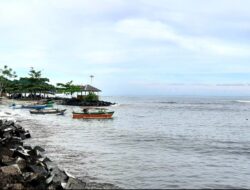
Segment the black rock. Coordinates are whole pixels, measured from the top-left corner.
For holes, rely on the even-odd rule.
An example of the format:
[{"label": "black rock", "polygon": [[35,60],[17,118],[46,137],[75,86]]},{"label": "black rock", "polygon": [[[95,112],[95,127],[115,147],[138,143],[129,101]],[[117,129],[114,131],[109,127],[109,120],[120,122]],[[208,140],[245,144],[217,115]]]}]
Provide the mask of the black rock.
[{"label": "black rock", "polygon": [[[19,125],[12,121],[0,120],[0,189],[53,189],[57,190],[60,189],[92,189],[98,187],[98,188],[114,187],[95,183],[87,183],[76,178],[71,175],[65,171],[61,170],[48,158],[41,155],[41,153],[45,151],[42,147],[38,146],[33,147],[28,145],[23,145],[23,140],[30,138],[30,133],[24,129]],[[86,103],[90,105],[94,104],[103,105],[103,103],[93,103]]]},{"label": "black rock", "polygon": [[24,133],[25,138],[31,138],[31,136],[29,132],[30,131],[28,131]]},{"label": "black rock", "polygon": [[43,152],[46,150],[44,149],[43,148],[39,146],[35,146],[34,149],[35,150],[42,152]]},{"label": "black rock", "polygon": [[39,175],[39,176],[43,176],[44,178],[48,178],[46,177],[50,174],[48,172],[43,166],[39,165],[31,165],[27,166],[28,170],[29,168],[30,170],[31,171]]},{"label": "black rock", "polygon": [[86,183],[82,181],[75,178],[70,177],[67,182],[65,186],[64,185],[64,189],[85,189],[86,185]]}]

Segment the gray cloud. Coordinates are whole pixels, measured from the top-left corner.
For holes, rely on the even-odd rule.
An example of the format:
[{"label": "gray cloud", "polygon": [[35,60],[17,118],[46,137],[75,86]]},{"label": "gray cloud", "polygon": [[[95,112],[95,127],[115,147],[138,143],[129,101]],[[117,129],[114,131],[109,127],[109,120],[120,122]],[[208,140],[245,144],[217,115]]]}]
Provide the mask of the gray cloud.
[{"label": "gray cloud", "polygon": [[[109,88],[106,84],[112,81],[114,87],[121,86],[126,87],[127,91],[132,91],[139,86],[132,82],[143,80],[147,82],[151,80],[156,83],[182,84],[186,82],[208,84],[246,84],[250,78],[249,62],[250,58],[249,52],[250,2],[242,0],[237,1],[229,0],[210,1],[190,0],[96,0],[45,0],[41,1],[35,0],[12,1],[4,0],[0,3],[0,59],[1,65],[7,64],[16,69],[21,75],[25,75],[24,70],[32,66],[44,70],[45,74],[51,77],[53,82],[60,80],[68,81],[72,79],[79,83],[88,80],[89,73],[97,75],[96,83],[104,87]],[[119,89],[113,90],[116,94]],[[112,93],[112,88],[108,91]]]}]

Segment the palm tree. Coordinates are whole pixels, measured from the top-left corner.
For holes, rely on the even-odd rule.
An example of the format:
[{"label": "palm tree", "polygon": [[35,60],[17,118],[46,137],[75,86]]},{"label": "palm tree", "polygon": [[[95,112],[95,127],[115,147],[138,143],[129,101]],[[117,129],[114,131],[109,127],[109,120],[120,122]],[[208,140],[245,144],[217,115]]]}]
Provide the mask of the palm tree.
[{"label": "palm tree", "polygon": [[75,92],[79,92],[81,90],[79,86],[75,85],[73,85],[73,81],[70,81],[64,84],[65,83],[57,83],[57,90],[60,92],[62,92],[66,94],[70,94],[72,98],[73,93]]}]

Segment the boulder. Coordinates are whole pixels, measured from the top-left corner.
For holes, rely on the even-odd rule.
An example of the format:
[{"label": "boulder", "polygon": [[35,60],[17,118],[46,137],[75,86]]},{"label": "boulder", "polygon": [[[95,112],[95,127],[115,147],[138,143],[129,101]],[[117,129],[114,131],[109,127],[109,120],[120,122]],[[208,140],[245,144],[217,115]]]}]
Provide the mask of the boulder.
[{"label": "boulder", "polygon": [[16,164],[8,166],[4,166],[0,168],[0,172],[1,172],[6,175],[20,175],[22,174],[20,169],[18,165]]},{"label": "boulder", "polygon": [[22,158],[18,157],[15,162],[19,167],[21,171],[22,170],[25,169],[27,165],[26,160],[25,160]]},{"label": "boulder", "polygon": [[84,189],[86,187],[86,183],[79,180],[75,178],[70,177],[67,182],[65,186],[62,188],[67,189]]},{"label": "boulder", "polygon": [[14,158],[7,155],[2,155],[2,157],[1,162],[5,165],[15,164],[14,163],[15,159]]},{"label": "boulder", "polygon": [[51,189],[55,190],[62,189],[83,189],[87,188],[91,189],[95,188],[112,187],[96,183],[87,183],[76,178],[67,172],[59,169],[49,158],[42,156],[42,152],[46,151],[42,147],[38,146],[33,147],[28,145],[24,145],[23,140],[30,138],[30,133],[24,129],[19,125],[12,121],[0,120],[0,189]]}]

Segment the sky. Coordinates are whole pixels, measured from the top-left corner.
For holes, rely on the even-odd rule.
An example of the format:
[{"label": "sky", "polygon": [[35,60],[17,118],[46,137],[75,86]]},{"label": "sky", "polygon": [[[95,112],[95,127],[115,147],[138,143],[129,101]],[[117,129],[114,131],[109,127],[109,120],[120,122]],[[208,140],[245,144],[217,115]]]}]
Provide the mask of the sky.
[{"label": "sky", "polygon": [[245,0],[0,0],[0,66],[7,65],[15,70],[20,77],[26,76],[31,67],[42,71],[43,75],[49,78],[52,84],[73,80],[75,84],[83,84],[90,83],[90,75],[94,75],[93,85],[101,89],[103,95],[250,95],[250,0]]}]

